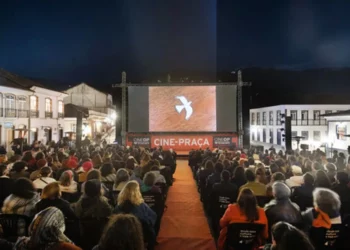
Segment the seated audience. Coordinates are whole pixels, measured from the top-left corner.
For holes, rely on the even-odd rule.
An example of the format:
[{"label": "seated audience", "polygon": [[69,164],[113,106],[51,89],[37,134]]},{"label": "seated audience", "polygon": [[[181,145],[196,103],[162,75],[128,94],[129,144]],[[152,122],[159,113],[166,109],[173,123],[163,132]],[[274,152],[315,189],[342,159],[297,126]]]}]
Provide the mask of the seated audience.
[{"label": "seated audience", "polygon": [[65,220],[64,216],[61,211],[57,208],[53,207],[49,207],[36,215],[29,227],[29,237],[23,237],[18,239],[15,245],[14,249],[19,250],[82,250],[73,244],[71,240],[67,238],[64,234],[65,228]]},{"label": "seated audience", "polygon": [[238,190],[237,186],[231,183],[230,180],[230,174],[227,170],[223,170],[221,174],[221,182],[213,185],[212,191],[210,195],[211,197],[211,201],[214,202],[218,202],[218,199],[220,196],[225,197],[230,197],[231,202],[236,202],[238,194]]},{"label": "seated audience", "polygon": [[45,159],[41,159],[36,162],[36,170],[30,174],[30,179],[33,181],[40,177],[41,169],[46,166],[47,166],[47,161]]},{"label": "seated audience", "polygon": [[[92,169],[87,173],[86,180],[82,185],[81,187],[82,193],[85,193],[85,183],[90,180],[97,180],[101,181],[102,177],[101,176],[101,172],[97,169]],[[110,190],[102,183],[101,182],[101,187],[102,187],[101,191],[104,196],[108,196],[108,194]]]},{"label": "seated audience", "polygon": [[90,161],[87,161],[83,162],[81,166],[83,171],[86,173],[88,173],[92,168],[93,170],[93,163]]},{"label": "seated audience", "polygon": [[118,170],[116,174],[116,177],[114,185],[114,190],[117,191],[121,191],[127,183],[128,182],[130,178],[129,174],[127,170],[123,168],[122,168]]},{"label": "seated audience", "polygon": [[25,170],[27,170],[27,166],[26,162],[22,161],[19,161],[14,163],[11,171],[9,177],[14,180],[21,178],[29,178],[29,173]]},{"label": "seated audience", "polygon": [[44,188],[41,195],[41,200],[37,203],[35,207],[37,213],[49,207],[55,207],[61,210],[65,218],[71,219],[75,219],[76,217],[69,203],[61,198],[61,193],[60,186],[58,182],[52,182],[44,187]]},{"label": "seated audience", "polygon": [[136,166],[133,171],[133,173],[130,177],[130,180],[134,180],[138,182],[141,187],[143,183],[143,182],[141,178],[142,172],[142,171],[141,167],[137,166]]},{"label": "seated audience", "polygon": [[266,185],[263,184],[256,181],[256,177],[254,173],[251,169],[247,169],[245,172],[245,175],[247,182],[246,184],[240,187],[240,191],[246,188],[251,189],[255,196],[266,196],[267,194]]},{"label": "seated audience", "polygon": [[341,203],[341,211],[342,215],[346,214],[350,214],[350,191],[349,182],[349,178],[348,173],[340,171],[342,172],[338,172],[336,176],[336,183],[332,186],[332,190],[336,192],[339,195]]},{"label": "seated audience", "polygon": [[265,185],[268,183],[265,171],[265,168],[262,166],[259,167],[259,165],[263,165],[259,163],[258,166],[255,171],[256,177],[257,182],[261,183]]},{"label": "seated audience", "polygon": [[98,180],[90,180],[85,183],[85,194],[81,196],[78,202],[73,205],[74,211],[78,218],[90,219],[93,218],[106,218],[110,216],[112,212],[112,209],[109,204],[107,199],[101,193],[101,182]]},{"label": "seated audience", "polygon": [[33,182],[34,185],[36,189],[42,189],[48,184],[54,182],[56,182],[56,180],[50,177],[52,173],[52,171],[50,167],[42,167],[40,170],[40,177],[34,181]]},{"label": "seated audience", "polygon": [[291,168],[291,169],[293,176],[286,180],[285,182],[290,188],[295,187],[301,186],[303,183],[303,173],[301,167],[294,165]]},{"label": "seated audience", "polygon": [[[58,170],[56,174],[56,178],[59,179],[62,175],[64,172],[69,170],[71,171],[77,168],[78,166],[78,165],[75,161],[71,160],[70,161],[66,160],[65,159],[62,163],[62,167]],[[76,181],[78,181],[78,177],[77,173],[74,172],[76,171],[73,171],[74,177],[72,178]]]},{"label": "seated audience", "polygon": [[12,193],[14,184],[14,180],[10,179],[5,173],[7,168],[6,165],[2,164],[0,166],[0,207],[2,207],[2,204],[5,199]]},{"label": "seated audience", "polygon": [[270,179],[270,183],[266,186],[267,191],[267,195],[268,197],[272,197],[273,195],[272,190],[272,186],[274,183],[279,181],[280,182],[285,182],[285,175],[283,173],[279,172],[275,172],[274,175],[273,173]]},{"label": "seated audience", "polygon": [[222,172],[224,167],[222,163],[220,162],[216,162],[214,166],[214,173],[213,173],[209,176],[208,177],[206,181],[206,187],[208,192],[210,193],[211,190],[213,185],[216,183],[219,183],[221,180],[221,172]]},{"label": "seated audience", "polygon": [[112,164],[110,163],[104,163],[100,170],[101,174],[101,181],[104,182],[115,182],[116,176],[115,169],[114,169]]},{"label": "seated audience", "polygon": [[314,183],[315,189],[316,187],[323,188],[331,188],[331,183],[326,173],[322,170],[318,170],[316,173],[316,175]]},{"label": "seated audience", "polygon": [[295,249],[302,250],[315,250],[312,244],[305,233],[301,231],[295,227],[285,222],[278,222],[273,226],[271,231],[272,237],[272,244],[265,245],[263,250],[297,250]]},{"label": "seated audience", "polygon": [[234,185],[236,185],[239,190],[240,188],[240,187],[247,183],[245,175],[245,171],[243,167],[237,167],[234,172],[233,175],[233,177],[231,181]]},{"label": "seated audience", "polygon": [[332,163],[328,163],[326,166],[327,175],[329,179],[332,184],[336,181],[335,176],[336,178],[337,169],[336,165]]},{"label": "seated audience", "polygon": [[2,213],[7,214],[16,214],[25,215],[30,217],[35,214],[35,206],[39,199],[39,195],[36,191],[33,184],[29,179],[25,178],[20,178],[15,181],[13,189],[12,194],[5,199],[2,209]]},{"label": "seated audience", "polygon": [[274,199],[269,202],[264,208],[269,225],[269,229],[274,224],[280,221],[284,221],[292,224],[296,224],[300,225],[302,222],[301,212],[300,214],[299,208],[296,204],[291,202],[290,198],[291,192],[288,186],[281,182],[275,182],[272,187],[273,191],[273,195]]},{"label": "seated audience", "polygon": [[75,193],[78,191],[77,187],[77,183],[74,181],[73,176],[73,171],[69,170],[66,170],[68,171],[63,172],[59,180],[60,184],[61,191],[64,192],[71,193]]},{"label": "seated audience", "polygon": [[118,214],[121,213],[132,214],[136,216],[141,222],[143,226],[143,230],[145,238],[145,240],[150,246],[154,246],[156,239],[155,228],[155,224],[157,217],[156,213],[146,204],[145,204],[141,194],[139,186],[136,181],[129,181],[125,186],[120,193],[117,200],[117,205],[114,210],[114,213]]},{"label": "seated audience", "polygon": [[314,189],[314,178],[312,174],[310,173],[306,173],[303,177],[304,180],[302,185],[300,187],[296,187],[291,197],[292,201],[296,202],[300,208],[301,212],[307,209],[308,208],[313,206],[313,198],[312,194]]},{"label": "seated audience", "polygon": [[268,238],[268,222],[265,213],[263,209],[257,206],[257,202],[252,190],[247,188],[243,188],[240,192],[238,198],[237,203],[229,205],[225,213],[221,219],[220,222],[221,229],[220,234],[218,241],[218,249],[223,250],[225,245],[227,230],[227,225],[234,223],[254,223],[266,225],[260,239],[261,241]]},{"label": "seated audience", "polygon": [[162,183],[166,184],[166,180],[164,176],[160,173],[160,170],[158,166],[157,165],[153,165],[155,166],[152,166],[151,171],[149,172],[151,172],[155,175],[156,179],[155,183]]},{"label": "seated audience", "polygon": [[146,173],[143,179],[143,185],[141,187],[141,191],[142,193],[146,192],[157,193],[161,193],[161,189],[157,186],[155,186],[156,180],[156,176],[153,172],[150,172]]},{"label": "seated audience", "polygon": [[127,214],[119,214],[111,216],[111,217],[101,237],[99,244],[92,249],[95,250],[125,249],[130,250],[145,250],[143,236],[142,226],[139,220],[135,216]]}]

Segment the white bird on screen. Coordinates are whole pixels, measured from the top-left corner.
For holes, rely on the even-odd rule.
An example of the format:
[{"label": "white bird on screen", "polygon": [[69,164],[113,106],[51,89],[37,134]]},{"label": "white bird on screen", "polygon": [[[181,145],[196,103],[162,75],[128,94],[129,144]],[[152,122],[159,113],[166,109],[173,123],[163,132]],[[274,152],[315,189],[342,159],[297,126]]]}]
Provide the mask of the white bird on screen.
[{"label": "white bird on screen", "polygon": [[192,102],[191,101],[189,102],[186,97],[182,96],[176,96],[176,99],[179,99],[181,101],[182,105],[176,105],[175,107],[178,113],[181,113],[184,108],[186,112],[185,120],[189,120],[193,112],[193,108],[191,106]]}]

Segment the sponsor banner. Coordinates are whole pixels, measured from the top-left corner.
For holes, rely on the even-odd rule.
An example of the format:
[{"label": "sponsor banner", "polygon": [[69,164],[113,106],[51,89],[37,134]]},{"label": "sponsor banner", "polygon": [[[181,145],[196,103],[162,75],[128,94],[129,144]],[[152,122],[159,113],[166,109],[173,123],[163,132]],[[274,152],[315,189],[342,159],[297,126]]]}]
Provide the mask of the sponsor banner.
[{"label": "sponsor banner", "polygon": [[148,149],[151,145],[151,140],[150,136],[130,136],[132,137],[128,137],[128,144],[126,145],[133,146],[148,147]]},{"label": "sponsor banner", "polygon": [[236,137],[230,136],[213,136],[213,147],[216,148],[226,148],[235,147],[236,145]]}]

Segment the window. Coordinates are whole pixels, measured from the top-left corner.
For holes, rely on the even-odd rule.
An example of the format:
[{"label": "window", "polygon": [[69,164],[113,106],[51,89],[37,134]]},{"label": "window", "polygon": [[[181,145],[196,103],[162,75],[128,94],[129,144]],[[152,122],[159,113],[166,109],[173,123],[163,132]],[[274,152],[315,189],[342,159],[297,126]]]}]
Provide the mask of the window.
[{"label": "window", "polygon": [[251,125],[255,125],[255,113],[251,113]]},{"label": "window", "polygon": [[291,111],[290,110],[291,120],[295,120],[296,122],[297,118],[297,111],[295,110]]},{"label": "window", "polygon": [[258,111],[257,116],[257,125],[260,125],[260,113]]},{"label": "window", "polygon": [[273,111],[270,111],[269,114],[269,125],[273,125]]},{"label": "window", "polygon": [[273,130],[271,127],[269,130],[269,143],[272,144],[273,144],[273,138],[274,140],[273,135]]},{"label": "window", "polygon": [[319,131],[313,131],[313,137],[314,141],[321,141],[321,132]]},{"label": "window", "polygon": [[263,112],[262,114],[263,118],[262,116],[263,122],[262,120],[262,125],[266,125],[266,112]]},{"label": "window", "polygon": [[318,109],[316,112],[316,109],[313,113],[314,115],[313,119],[314,117],[314,120],[320,120],[320,112]]},{"label": "window", "polygon": [[27,101],[26,97],[24,96],[19,96],[18,99],[18,110],[19,110],[23,111],[27,109],[26,101]]},{"label": "window", "polygon": [[266,142],[266,129],[263,129],[263,142]]},{"label": "window", "polygon": [[279,110],[277,110],[276,115],[277,119],[276,117],[276,125],[281,125],[281,111]]},{"label": "window", "polygon": [[291,133],[292,138],[298,136],[298,135],[297,131],[292,131],[292,135]]},{"label": "window", "polygon": [[37,111],[38,109],[38,97],[36,96],[30,96],[30,110],[33,111]]},{"label": "window", "polygon": [[45,98],[45,112],[52,112],[52,100],[49,98]]},{"label": "window", "polygon": [[255,141],[255,131],[252,131],[251,133],[252,141]]},{"label": "window", "polygon": [[15,106],[15,95],[10,94],[6,94],[8,95],[5,95],[5,105],[6,109],[13,109],[17,108]]},{"label": "window", "polygon": [[258,130],[257,133],[257,141],[260,141],[260,130]]},{"label": "window", "polygon": [[303,110],[302,112],[301,110],[301,119],[304,120],[308,120],[308,111],[307,110]]},{"label": "window", "polygon": [[301,131],[301,136],[304,138],[301,140],[308,140],[309,138],[309,132],[307,131]]},{"label": "window", "polygon": [[281,132],[279,129],[277,132],[277,144],[280,145],[281,145]]},{"label": "window", "polygon": [[325,114],[331,114],[332,112],[332,110],[327,110],[326,109]]},{"label": "window", "polygon": [[64,112],[64,108],[63,101],[58,101],[58,113],[59,113],[63,114]]}]

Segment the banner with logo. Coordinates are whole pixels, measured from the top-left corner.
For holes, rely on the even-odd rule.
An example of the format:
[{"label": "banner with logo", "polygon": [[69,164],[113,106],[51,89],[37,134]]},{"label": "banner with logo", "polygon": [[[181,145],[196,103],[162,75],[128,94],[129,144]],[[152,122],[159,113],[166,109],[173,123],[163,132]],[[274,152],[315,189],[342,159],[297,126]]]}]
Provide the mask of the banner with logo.
[{"label": "banner with logo", "polygon": [[236,147],[237,138],[232,136],[213,136],[213,147],[216,148],[229,148]]},{"label": "banner with logo", "polygon": [[151,137],[149,136],[130,136],[129,138],[128,136],[128,141],[127,145],[132,146],[148,147],[147,148],[151,147]]}]

